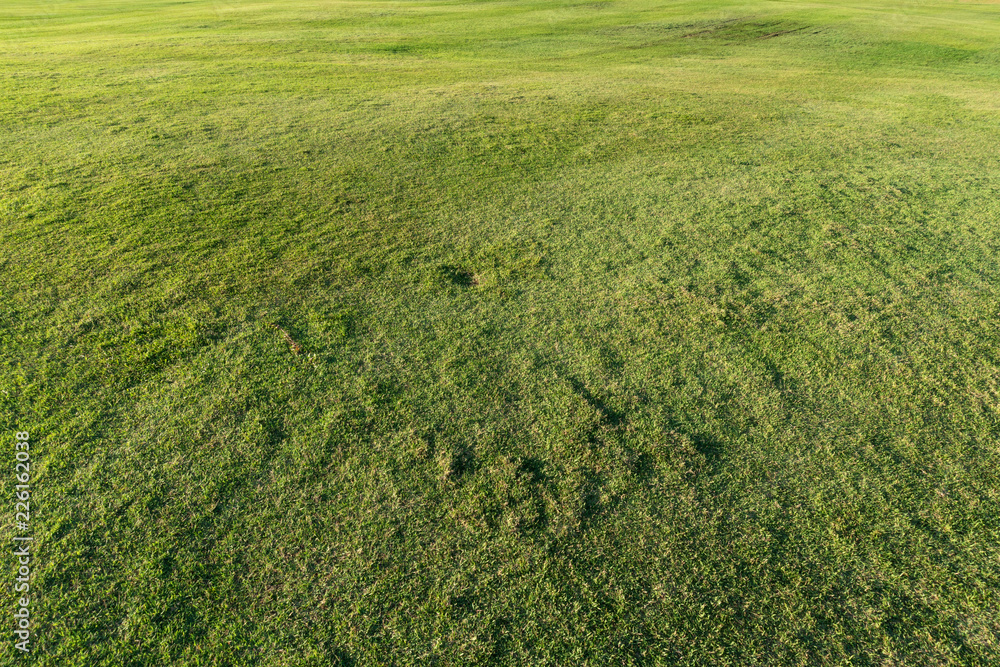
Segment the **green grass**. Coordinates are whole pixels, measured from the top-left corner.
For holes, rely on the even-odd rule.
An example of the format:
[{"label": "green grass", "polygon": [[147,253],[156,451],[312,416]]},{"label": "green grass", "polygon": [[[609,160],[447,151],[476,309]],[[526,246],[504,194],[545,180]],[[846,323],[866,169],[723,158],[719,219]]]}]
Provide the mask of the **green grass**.
[{"label": "green grass", "polygon": [[[0,424],[11,453],[14,430],[33,437],[33,654],[19,656],[8,634],[0,663],[48,665],[991,665],[1000,657],[1000,4],[933,1],[459,2],[4,0],[0,13]],[[13,613],[13,556],[0,607]],[[12,499],[0,532],[14,536]],[[13,494],[13,457],[2,487]]]}]

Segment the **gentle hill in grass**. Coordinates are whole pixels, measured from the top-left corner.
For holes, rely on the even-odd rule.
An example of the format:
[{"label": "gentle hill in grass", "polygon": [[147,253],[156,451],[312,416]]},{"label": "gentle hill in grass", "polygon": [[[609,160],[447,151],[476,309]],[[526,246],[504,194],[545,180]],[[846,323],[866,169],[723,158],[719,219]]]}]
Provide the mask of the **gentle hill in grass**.
[{"label": "gentle hill in grass", "polygon": [[[995,2],[649,2],[460,2],[4,0],[0,12],[0,426],[32,434],[32,655],[4,648],[3,664],[72,665],[990,665],[1000,655],[1000,297],[1000,16]],[[3,607],[14,608],[13,586],[3,585]],[[5,540],[17,533],[10,502]]]}]

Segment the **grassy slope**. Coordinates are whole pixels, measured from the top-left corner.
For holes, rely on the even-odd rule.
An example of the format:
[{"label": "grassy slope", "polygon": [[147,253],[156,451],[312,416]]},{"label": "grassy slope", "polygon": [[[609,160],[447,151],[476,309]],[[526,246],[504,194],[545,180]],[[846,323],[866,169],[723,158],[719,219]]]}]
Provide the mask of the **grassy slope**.
[{"label": "grassy slope", "polygon": [[[0,9],[0,427],[35,438],[36,665],[700,664],[988,664],[1000,654],[1000,334],[1000,164],[1000,6],[934,2],[211,2],[5,1]],[[16,662],[7,641],[0,662]]]}]

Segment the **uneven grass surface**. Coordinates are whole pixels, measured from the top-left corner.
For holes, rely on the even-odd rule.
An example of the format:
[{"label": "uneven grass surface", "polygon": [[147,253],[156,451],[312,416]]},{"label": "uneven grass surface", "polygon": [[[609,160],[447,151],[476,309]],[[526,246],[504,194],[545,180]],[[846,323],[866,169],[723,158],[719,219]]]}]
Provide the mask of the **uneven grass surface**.
[{"label": "uneven grass surface", "polygon": [[[7,632],[0,664],[75,665],[990,665],[1000,660],[1000,5],[986,2],[323,1],[4,0],[0,7],[0,419],[6,453],[2,539],[12,544],[13,431],[32,434],[33,654],[20,656]],[[6,556],[0,604],[13,611],[13,556]]]}]

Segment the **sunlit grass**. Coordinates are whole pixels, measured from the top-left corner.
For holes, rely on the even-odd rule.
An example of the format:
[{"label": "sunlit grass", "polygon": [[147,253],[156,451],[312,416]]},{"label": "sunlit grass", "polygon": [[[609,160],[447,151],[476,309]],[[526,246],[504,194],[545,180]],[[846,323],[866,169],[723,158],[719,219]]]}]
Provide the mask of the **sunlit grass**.
[{"label": "sunlit grass", "polygon": [[0,419],[7,433],[29,430],[34,443],[35,665],[289,665],[992,664],[1000,649],[1000,423],[1000,180],[1000,23],[996,4],[933,2],[222,2],[6,1],[0,9]]}]

